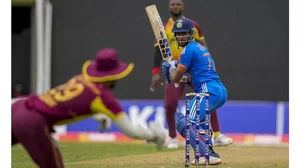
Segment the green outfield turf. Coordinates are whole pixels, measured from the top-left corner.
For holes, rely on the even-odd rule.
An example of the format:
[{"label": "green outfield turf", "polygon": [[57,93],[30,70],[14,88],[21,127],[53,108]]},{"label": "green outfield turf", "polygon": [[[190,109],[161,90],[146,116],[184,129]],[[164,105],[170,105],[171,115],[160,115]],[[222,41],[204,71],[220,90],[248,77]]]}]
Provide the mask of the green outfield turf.
[{"label": "green outfield turf", "polygon": [[[164,149],[160,151],[156,150],[153,144],[131,144],[109,143],[60,143],[59,145],[67,168],[116,168],[120,167],[125,168],[184,168],[184,157],[185,155],[183,145],[180,149],[172,150]],[[288,147],[273,147],[251,146],[244,147],[231,145],[227,147],[216,147],[215,149],[221,156],[223,160],[223,164],[216,166],[210,166],[217,168],[288,168],[288,160],[289,156]],[[17,145],[12,148],[12,168],[29,168],[36,167],[28,156],[22,146]]]}]

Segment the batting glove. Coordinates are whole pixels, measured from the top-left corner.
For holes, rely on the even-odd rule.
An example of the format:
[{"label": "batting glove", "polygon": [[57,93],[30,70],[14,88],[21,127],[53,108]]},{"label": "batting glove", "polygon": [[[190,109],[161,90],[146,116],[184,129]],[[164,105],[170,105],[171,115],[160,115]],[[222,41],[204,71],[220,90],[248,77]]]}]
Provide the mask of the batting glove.
[{"label": "batting glove", "polygon": [[178,82],[187,83],[188,80],[188,76],[186,72],[182,77],[180,81]]},{"label": "batting glove", "polygon": [[170,84],[173,83],[171,79],[170,75],[173,70],[176,70],[177,61],[173,61],[169,62],[163,62],[162,67],[162,74],[164,75],[167,82],[168,83]]}]

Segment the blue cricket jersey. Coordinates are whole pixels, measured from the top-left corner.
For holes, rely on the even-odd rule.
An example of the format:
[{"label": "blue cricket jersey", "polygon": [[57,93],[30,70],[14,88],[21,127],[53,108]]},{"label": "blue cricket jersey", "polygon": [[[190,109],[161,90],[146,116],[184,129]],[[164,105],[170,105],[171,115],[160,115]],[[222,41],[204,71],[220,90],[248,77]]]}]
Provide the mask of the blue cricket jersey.
[{"label": "blue cricket jersey", "polygon": [[215,64],[208,50],[199,43],[195,41],[191,41],[183,50],[180,57],[179,66],[185,67],[186,68],[188,73],[190,73],[191,77],[191,82],[195,88],[195,92],[199,92],[201,88],[202,83],[214,80],[219,80],[219,77],[216,72],[215,68]]}]

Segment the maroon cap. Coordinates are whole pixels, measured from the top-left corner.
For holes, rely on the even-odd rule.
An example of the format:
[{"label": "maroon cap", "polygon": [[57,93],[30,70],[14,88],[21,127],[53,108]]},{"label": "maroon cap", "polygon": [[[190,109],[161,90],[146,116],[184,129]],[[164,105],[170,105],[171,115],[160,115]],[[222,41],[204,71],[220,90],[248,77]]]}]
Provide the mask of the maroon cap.
[{"label": "maroon cap", "polygon": [[101,82],[112,81],[121,79],[125,77],[132,71],[134,67],[133,63],[128,64],[123,62],[119,60],[118,56],[118,52],[115,49],[111,48],[105,48],[97,52],[95,61],[90,61],[90,60],[85,62],[82,68],[82,73],[84,77],[90,81],[95,82]]}]

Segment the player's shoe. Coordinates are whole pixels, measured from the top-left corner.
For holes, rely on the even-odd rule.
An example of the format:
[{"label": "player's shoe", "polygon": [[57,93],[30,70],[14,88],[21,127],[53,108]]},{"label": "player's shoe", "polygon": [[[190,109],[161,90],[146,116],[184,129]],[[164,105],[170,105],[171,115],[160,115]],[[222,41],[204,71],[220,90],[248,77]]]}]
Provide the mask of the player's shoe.
[{"label": "player's shoe", "polygon": [[167,147],[167,148],[172,149],[177,149],[179,146],[179,142],[176,138],[172,138],[170,141],[170,142]]},{"label": "player's shoe", "polygon": [[229,145],[233,143],[233,140],[230,138],[222,134],[221,133],[218,137],[214,138],[214,146],[225,146]]},{"label": "player's shoe", "polygon": [[159,149],[163,148],[162,147],[165,143],[166,139],[166,135],[164,131],[159,122],[155,121],[153,121],[149,123],[149,127],[151,131],[152,130],[156,138],[153,142],[157,144],[157,148]]},{"label": "player's shoe", "polygon": [[[209,158],[209,165],[218,165],[222,163],[222,161],[217,153],[215,153],[214,149],[213,151],[213,147],[214,146],[210,145],[209,146],[211,153],[212,154],[215,156],[210,155]],[[199,158],[199,165],[205,165],[205,157],[203,156]],[[195,165],[195,160],[193,160],[192,163],[192,165]]]},{"label": "player's shoe", "polygon": [[[209,165],[218,165],[222,163],[222,160],[220,158],[212,156],[210,156],[209,159]],[[199,165],[205,165],[205,157],[200,157],[199,160]],[[191,164],[194,165],[195,165],[195,160],[193,160]]]}]

